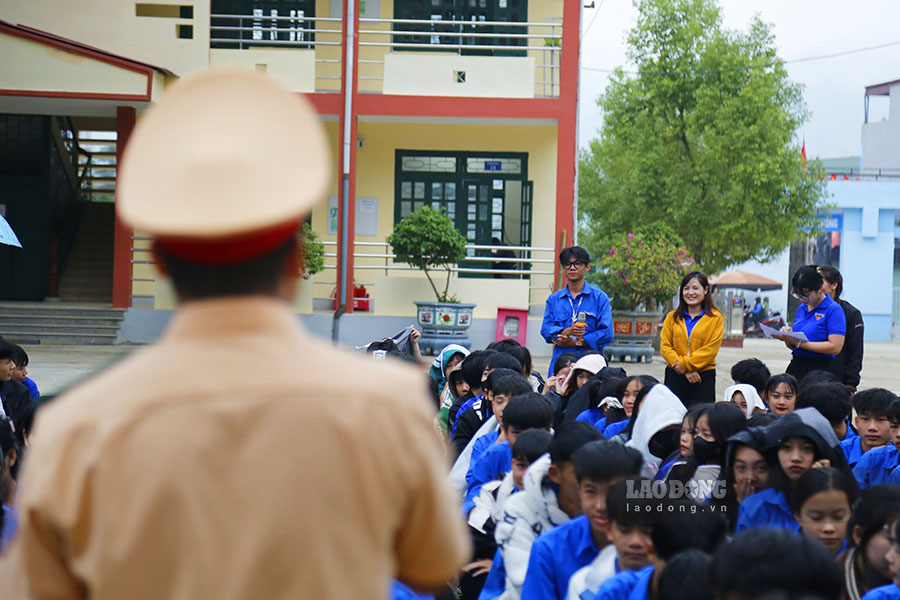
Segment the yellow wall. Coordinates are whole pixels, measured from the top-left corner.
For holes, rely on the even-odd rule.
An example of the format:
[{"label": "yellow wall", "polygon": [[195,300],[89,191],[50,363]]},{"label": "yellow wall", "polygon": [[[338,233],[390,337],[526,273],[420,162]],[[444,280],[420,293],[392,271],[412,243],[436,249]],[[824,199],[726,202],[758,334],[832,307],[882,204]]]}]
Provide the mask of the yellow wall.
[{"label": "yellow wall", "polygon": [[[398,95],[425,95],[502,98],[529,98],[533,96],[534,88],[535,62],[533,57],[512,57],[437,55],[422,53],[405,53],[397,52],[385,56],[383,93]],[[458,71],[464,74],[461,80],[457,75]]]},{"label": "yellow wall", "polygon": [[306,50],[287,48],[280,48],[268,49],[210,49],[210,65],[224,65],[241,67],[275,76],[291,90],[297,92],[310,93],[315,91],[315,52],[311,50]]},{"label": "yellow wall", "polygon": [[[556,126],[503,126],[403,123],[360,122],[358,134],[364,141],[363,147],[358,149],[358,171],[357,196],[378,198],[378,236],[356,236],[356,242],[383,242],[394,229],[394,158],[396,149],[421,150],[528,152],[528,177],[534,184],[532,227],[532,246],[554,248],[556,181]],[[529,303],[542,303],[548,294],[552,283],[552,275],[533,275],[530,284],[534,289],[520,292],[515,280],[502,280],[503,299],[497,300],[493,281],[484,279],[458,279],[454,275],[450,292],[466,292],[459,299],[485,306],[519,306],[523,308]],[[393,270],[389,271],[391,286],[400,286],[391,292],[392,299],[405,293],[409,298],[408,313],[398,312],[398,304],[393,300],[387,303],[379,302],[380,292],[385,282],[378,279],[386,271],[371,269],[356,269],[354,276],[356,282],[366,284],[367,290],[375,298],[374,309],[375,314],[411,314],[413,297],[427,282],[420,272]],[[322,240],[336,241],[336,236],[327,234],[327,199],[313,209],[311,224]],[[313,278],[316,298],[330,297],[335,287],[335,270],[328,269]],[[356,258],[356,265],[385,265],[385,259],[370,258]],[[356,253],[385,253],[382,247],[356,246]],[[337,123],[328,123],[332,138],[337,139]],[[552,270],[552,265],[536,264],[535,270]],[[552,253],[542,253],[534,258],[552,258]],[[335,264],[335,258],[328,257],[325,264]],[[335,252],[335,246],[326,246],[326,252]],[[336,185],[330,194],[337,195]],[[471,286],[469,282],[482,282]]]}]

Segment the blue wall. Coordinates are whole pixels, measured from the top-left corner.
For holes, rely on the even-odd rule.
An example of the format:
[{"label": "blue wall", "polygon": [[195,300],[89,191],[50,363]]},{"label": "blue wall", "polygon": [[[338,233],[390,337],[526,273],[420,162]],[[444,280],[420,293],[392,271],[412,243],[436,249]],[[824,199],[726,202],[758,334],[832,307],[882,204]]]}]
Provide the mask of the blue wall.
[{"label": "blue wall", "polygon": [[844,216],[841,243],[840,269],[844,279],[842,296],[862,312],[865,323],[865,340],[870,341],[891,341],[894,260],[894,215],[896,210],[900,210],[900,182],[884,182],[828,181],[828,191],[831,195],[830,201]]}]

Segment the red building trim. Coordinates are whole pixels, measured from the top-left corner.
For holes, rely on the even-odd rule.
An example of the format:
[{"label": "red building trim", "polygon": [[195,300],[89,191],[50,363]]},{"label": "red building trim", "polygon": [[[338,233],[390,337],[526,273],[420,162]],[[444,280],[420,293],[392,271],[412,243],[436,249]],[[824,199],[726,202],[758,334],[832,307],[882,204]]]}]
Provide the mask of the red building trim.
[{"label": "red building trim", "polygon": [[327,115],[333,115],[338,116],[342,114],[343,108],[343,96],[339,93],[308,93],[304,95],[311,103],[318,114]]},{"label": "red building trim", "polygon": [[[560,95],[559,100],[560,106],[557,135],[557,178],[556,201],[556,225],[555,248],[557,257],[562,249],[562,231],[566,231],[566,244],[571,246],[574,239],[574,203],[577,151],[577,102],[580,55],[580,22],[582,7],[582,0],[564,0]],[[560,267],[556,260],[554,275],[554,284],[559,281]]]},{"label": "red building trim", "polygon": [[[113,289],[112,304],[114,308],[130,308],[132,303],[132,289],[133,267],[132,260],[133,230],[122,222],[118,214],[119,204],[117,200],[114,230],[113,272]],[[116,160],[118,165],[122,165],[125,149],[136,122],[136,110],[132,107],[125,107],[119,106],[116,110],[117,144],[116,151]],[[117,181],[121,172],[117,170]],[[118,197],[118,184],[115,192]]]},{"label": "red building trim", "polygon": [[22,90],[0,89],[0,96],[16,96],[77,99],[104,100],[117,102],[130,101],[148,102],[151,98],[150,93],[137,95],[127,94],[118,94],[75,92],[46,91],[34,90]]}]

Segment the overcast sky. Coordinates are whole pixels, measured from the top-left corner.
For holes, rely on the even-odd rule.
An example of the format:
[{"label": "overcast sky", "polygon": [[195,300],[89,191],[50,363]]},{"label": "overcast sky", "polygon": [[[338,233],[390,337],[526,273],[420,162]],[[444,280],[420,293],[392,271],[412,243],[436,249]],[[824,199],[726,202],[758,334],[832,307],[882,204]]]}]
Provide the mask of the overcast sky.
[{"label": "overcast sky", "polygon": [[[798,59],[836,53],[900,41],[900,0],[720,0],[726,28],[746,29],[754,13],[759,13],[764,21],[772,25],[780,57],[788,61]],[[858,155],[860,151],[860,132],[864,117],[864,88],[868,85],[900,79],[900,44],[889,47],[836,57],[787,65],[789,78],[805,86],[805,102],[811,114],[800,135],[805,138],[808,156],[824,158]],[[594,0],[597,8],[585,8],[583,14],[582,67],[611,69],[625,64],[625,36],[635,22],[636,12],[630,0]],[[584,147],[597,133],[602,121],[595,101],[607,84],[608,74],[583,69],[580,75],[580,117],[579,144]],[[869,119],[878,120],[887,117],[887,99],[872,99]]]}]

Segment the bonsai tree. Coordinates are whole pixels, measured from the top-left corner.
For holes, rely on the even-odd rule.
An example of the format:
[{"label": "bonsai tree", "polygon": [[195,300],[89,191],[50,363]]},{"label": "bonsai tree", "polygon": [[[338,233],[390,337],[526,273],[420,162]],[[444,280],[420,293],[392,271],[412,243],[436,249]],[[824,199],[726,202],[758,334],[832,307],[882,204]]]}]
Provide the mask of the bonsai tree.
[{"label": "bonsai tree", "polygon": [[674,296],[682,277],[694,267],[695,261],[689,254],[680,238],[668,226],[655,224],[639,228],[633,232],[619,234],[611,238],[611,247],[601,255],[599,262],[602,270],[597,277],[601,286],[613,299],[613,307],[618,309],[635,310],[642,305],[645,310],[654,311],[665,301]]},{"label": "bonsai tree", "polygon": [[[448,297],[449,284],[452,266],[465,258],[466,238],[456,230],[451,219],[444,214],[434,210],[429,206],[424,206],[399,222],[387,240],[392,247],[397,260],[410,265],[423,271],[432,287],[438,302],[452,302],[456,299]],[[443,267],[446,271],[446,281],[443,292],[439,292],[429,271]]]},{"label": "bonsai tree", "polygon": [[302,232],[302,237],[300,245],[302,272],[303,279],[307,279],[324,269],[324,246],[308,222],[304,222]]}]

